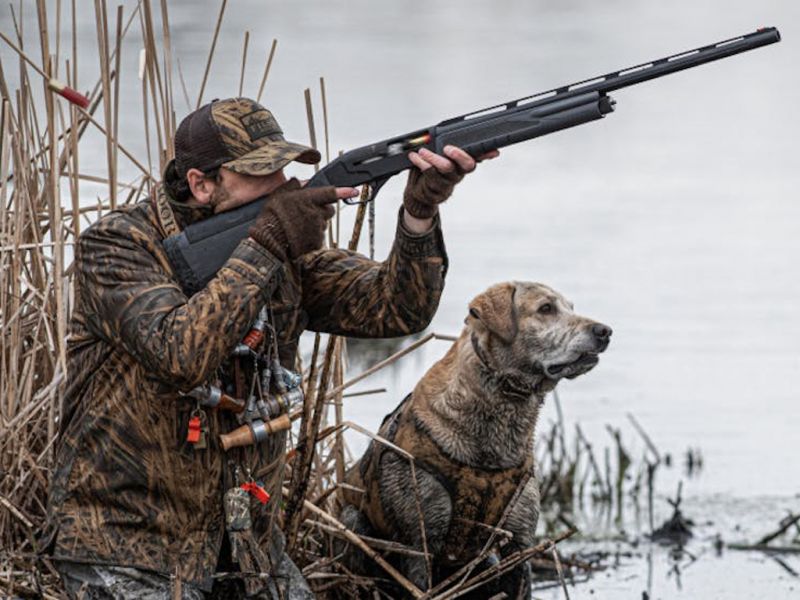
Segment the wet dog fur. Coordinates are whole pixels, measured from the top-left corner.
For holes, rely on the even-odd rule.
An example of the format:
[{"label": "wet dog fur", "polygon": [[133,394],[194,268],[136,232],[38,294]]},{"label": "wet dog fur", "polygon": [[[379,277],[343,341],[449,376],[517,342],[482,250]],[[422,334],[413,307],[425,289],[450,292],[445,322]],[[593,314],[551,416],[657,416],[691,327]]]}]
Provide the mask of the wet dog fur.
[{"label": "wet dog fur", "polygon": [[[472,300],[462,333],[442,359],[435,363],[420,380],[409,400],[415,423],[431,437],[439,449],[456,464],[487,470],[487,475],[532,461],[535,424],[545,396],[562,378],[574,378],[591,370],[610,341],[610,327],[574,313],[573,304],[556,291],[540,283],[509,282],[495,285]],[[340,520],[353,530],[364,535],[387,536],[421,552],[423,548],[419,511],[412,492],[415,473],[425,525],[425,543],[434,560],[431,579],[423,557],[395,557],[394,561],[413,583],[424,591],[455,569],[447,560],[445,543],[454,518],[452,497],[438,476],[417,465],[413,474],[408,460],[382,443],[379,455],[378,482],[364,481],[355,475],[366,475],[362,463],[379,450],[374,440],[363,457],[348,473],[348,481],[367,488],[377,482],[380,506],[392,531],[380,531],[358,493],[348,492],[341,501]],[[514,536],[500,548],[501,557],[532,546],[539,513],[539,490],[535,475],[526,481],[502,528]],[[502,591],[512,598],[529,596],[530,577],[527,563],[502,576],[489,595]],[[334,550],[344,553],[343,563],[355,572],[377,575],[375,564],[360,551],[342,542]],[[387,423],[397,410],[385,420],[379,435],[387,435]],[[465,546],[475,546],[475,540],[463,540]]]}]

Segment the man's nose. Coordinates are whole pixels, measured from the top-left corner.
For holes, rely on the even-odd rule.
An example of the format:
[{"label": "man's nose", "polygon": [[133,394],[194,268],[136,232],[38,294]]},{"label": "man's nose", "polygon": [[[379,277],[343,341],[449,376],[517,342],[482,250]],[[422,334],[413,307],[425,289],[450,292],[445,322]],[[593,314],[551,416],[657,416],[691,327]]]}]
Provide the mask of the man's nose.
[{"label": "man's nose", "polygon": [[613,332],[611,328],[605,324],[599,323],[594,323],[591,328],[592,334],[600,340],[606,340],[611,337]]}]

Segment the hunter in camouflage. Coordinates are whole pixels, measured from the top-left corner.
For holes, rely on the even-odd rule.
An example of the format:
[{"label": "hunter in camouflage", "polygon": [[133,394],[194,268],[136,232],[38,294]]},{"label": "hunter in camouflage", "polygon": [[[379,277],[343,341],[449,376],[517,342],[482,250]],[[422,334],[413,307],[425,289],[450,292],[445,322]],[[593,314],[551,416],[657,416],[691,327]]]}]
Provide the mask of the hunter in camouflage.
[{"label": "hunter in camouflage", "polygon": [[[83,581],[83,590],[103,590],[97,597],[118,597],[108,582],[114,580],[131,596],[126,573],[140,573],[140,579],[165,583],[158,597],[169,597],[169,580],[181,580],[184,598],[225,594],[214,576],[217,571],[240,571],[244,581],[236,595],[271,598],[291,587],[297,598],[311,595],[285,552],[277,520],[286,444],[285,431],[271,436],[266,442],[224,453],[217,440],[240,425],[230,412],[202,408],[205,448],[187,442],[189,419],[200,407],[183,393],[202,383],[215,382],[238,394],[249,368],[230,357],[265,305],[269,308],[279,360],[285,368],[294,368],[299,335],[305,330],[359,337],[404,336],[426,328],[437,307],[448,265],[435,205],[445,200],[464,173],[474,169],[476,161],[457,148],[447,148],[444,156],[425,151],[410,157],[416,166],[409,178],[392,251],[382,263],[350,251],[321,248],[325,223],[332,211],[327,203],[357,194],[350,188],[324,188],[314,196],[283,176],[283,167],[293,160],[312,164],[320,159],[317,150],[286,141],[272,113],[251,100],[239,98],[213,102],[186,117],[175,135],[176,154],[153,198],[112,212],[90,227],[77,241],[75,263],[76,295],[68,345],[68,376],[48,508],[47,542],[72,594]],[[188,298],[177,282],[161,242],[187,225],[273,192],[255,226],[205,288]],[[225,493],[246,481],[259,481],[272,497],[265,505],[248,497],[250,515],[228,515],[228,525],[246,527],[249,541],[236,550],[234,562],[226,530]]]}]

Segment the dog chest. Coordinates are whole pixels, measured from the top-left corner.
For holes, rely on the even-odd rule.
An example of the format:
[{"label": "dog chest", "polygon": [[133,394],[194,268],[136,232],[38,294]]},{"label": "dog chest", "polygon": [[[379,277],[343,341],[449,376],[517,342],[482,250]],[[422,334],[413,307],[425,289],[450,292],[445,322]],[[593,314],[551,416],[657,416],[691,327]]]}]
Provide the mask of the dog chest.
[{"label": "dog chest", "polygon": [[[415,417],[412,404],[408,397],[384,422],[380,430],[381,437],[412,455],[416,469],[425,471],[437,479],[450,497],[452,509],[450,523],[441,552],[437,559],[445,563],[461,564],[473,558],[498,525],[518,490],[523,488],[533,474],[533,456],[528,456],[519,466],[503,469],[484,469],[460,463],[439,446],[419,419]],[[401,501],[413,501],[413,489],[409,489],[404,498],[382,498],[380,493],[381,457],[384,452],[394,452],[384,444],[374,441],[358,465],[349,474],[349,482],[364,490],[364,497],[347,499],[364,512],[375,529],[388,538],[402,538],[402,534],[386,515],[394,512],[387,503]]]}]

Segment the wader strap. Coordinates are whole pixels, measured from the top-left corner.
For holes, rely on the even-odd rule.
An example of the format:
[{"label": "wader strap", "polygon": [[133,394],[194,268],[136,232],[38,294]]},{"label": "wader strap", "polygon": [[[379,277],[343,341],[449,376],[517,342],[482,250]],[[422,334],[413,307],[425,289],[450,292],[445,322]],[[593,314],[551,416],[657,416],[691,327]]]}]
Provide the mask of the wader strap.
[{"label": "wader strap", "polygon": [[179,234],[180,230],[175,219],[174,213],[169,203],[169,200],[163,186],[159,185],[154,195],[153,200],[158,221],[165,238]]}]

